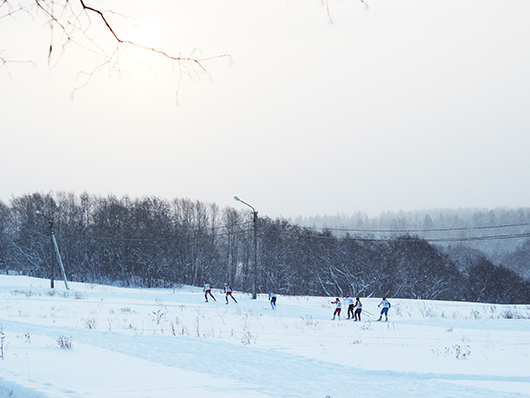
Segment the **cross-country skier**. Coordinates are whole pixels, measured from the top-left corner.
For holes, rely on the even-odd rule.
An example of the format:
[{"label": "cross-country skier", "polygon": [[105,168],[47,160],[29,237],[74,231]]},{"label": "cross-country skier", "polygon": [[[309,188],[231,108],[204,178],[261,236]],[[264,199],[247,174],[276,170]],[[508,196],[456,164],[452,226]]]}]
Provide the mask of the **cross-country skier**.
[{"label": "cross-country skier", "polygon": [[212,293],[211,292],[211,288],[210,284],[206,281],[205,281],[203,289],[203,291],[205,295],[205,301],[208,302],[208,295],[210,295],[216,302],[216,300]]},{"label": "cross-country skier", "polygon": [[384,297],[383,298],[381,302],[381,303],[377,306],[382,308],[381,311],[378,321],[381,321],[383,315],[386,317],[385,321],[388,321],[388,311],[391,307],[391,305],[389,301]]},{"label": "cross-country skier", "polygon": [[354,301],[350,294],[348,292],[346,299],[344,300],[348,303],[347,318],[348,319],[350,319],[354,317]]},{"label": "cross-country skier", "polygon": [[232,288],[225,283],[224,286],[224,291],[226,295],[225,297],[226,299],[226,304],[230,303],[229,302],[228,298],[229,296],[233,299],[236,304],[237,302],[237,301],[232,295]]},{"label": "cross-country skier", "polygon": [[333,316],[332,320],[335,320],[335,316],[337,315],[340,321],[341,305],[341,303],[339,298],[336,298],[336,300],[330,303],[336,305],[336,308],[333,314]]},{"label": "cross-country skier", "polygon": [[355,321],[361,321],[362,304],[359,297],[356,297],[355,307],[354,320]]},{"label": "cross-country skier", "polygon": [[276,308],[276,303],[277,297],[275,293],[271,290],[269,292],[269,298],[272,309]]}]

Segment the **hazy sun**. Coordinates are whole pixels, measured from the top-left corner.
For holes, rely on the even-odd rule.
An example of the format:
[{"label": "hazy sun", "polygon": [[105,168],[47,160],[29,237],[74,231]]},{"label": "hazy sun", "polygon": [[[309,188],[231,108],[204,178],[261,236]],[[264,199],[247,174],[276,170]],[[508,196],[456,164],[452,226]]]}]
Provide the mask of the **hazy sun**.
[{"label": "hazy sun", "polygon": [[158,30],[157,26],[153,23],[149,21],[143,21],[130,29],[130,30],[127,34],[127,40],[146,47],[156,47],[156,43],[158,38]]}]

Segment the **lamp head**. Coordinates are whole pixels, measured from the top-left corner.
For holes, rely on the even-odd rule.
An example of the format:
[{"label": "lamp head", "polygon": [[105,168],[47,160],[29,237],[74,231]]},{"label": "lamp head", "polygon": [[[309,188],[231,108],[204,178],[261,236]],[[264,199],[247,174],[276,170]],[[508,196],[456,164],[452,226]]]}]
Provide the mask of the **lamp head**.
[{"label": "lamp head", "polygon": [[238,196],[234,196],[234,199],[237,201],[241,201],[241,200]]}]

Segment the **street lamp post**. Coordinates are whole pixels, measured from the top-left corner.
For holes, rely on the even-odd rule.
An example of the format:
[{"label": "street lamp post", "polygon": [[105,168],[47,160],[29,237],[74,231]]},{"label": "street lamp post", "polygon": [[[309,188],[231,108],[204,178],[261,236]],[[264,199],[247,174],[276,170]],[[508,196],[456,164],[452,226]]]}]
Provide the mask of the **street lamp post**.
[{"label": "street lamp post", "polygon": [[254,207],[239,198],[240,197],[235,196],[234,197],[235,200],[244,204],[252,209],[253,215],[253,231],[254,235],[253,239],[254,249],[253,274],[252,289],[252,299],[257,299],[257,274],[258,266],[257,268],[258,256],[257,243],[258,213]]},{"label": "street lamp post", "polygon": [[[58,246],[53,229],[53,223],[51,219],[50,219],[44,214],[40,211],[38,210],[35,212],[39,215],[43,216],[49,223],[50,232],[51,236],[52,244],[55,250],[56,256],[57,257],[60,268],[62,274],[66,289],[69,290],[67,279],[62,261]],[[52,289],[54,287],[53,280],[53,270],[51,273],[51,285]]]}]

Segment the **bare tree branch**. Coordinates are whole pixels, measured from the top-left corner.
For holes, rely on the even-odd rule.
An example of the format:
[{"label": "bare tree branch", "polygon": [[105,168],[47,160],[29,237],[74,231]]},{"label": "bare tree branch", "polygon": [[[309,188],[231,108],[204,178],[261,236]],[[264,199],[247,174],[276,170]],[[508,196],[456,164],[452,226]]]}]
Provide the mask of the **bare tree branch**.
[{"label": "bare tree branch", "polygon": [[[48,52],[48,64],[50,69],[54,69],[63,57],[69,45],[73,44],[104,59],[89,72],[84,71],[79,74],[85,77],[85,81],[73,91],[72,95],[78,90],[88,85],[94,75],[106,67],[121,73],[120,62],[120,51],[126,51],[128,47],[135,48],[158,55],[170,61],[177,63],[179,75],[178,88],[180,87],[183,74],[192,78],[193,74],[204,73],[209,76],[204,63],[217,59],[231,57],[227,54],[215,55],[201,58],[194,56],[195,50],[188,56],[176,54],[151,46],[142,45],[119,34],[109,16],[119,16],[130,23],[130,19],[112,10],[104,10],[91,6],[87,0],[28,0],[15,8],[12,0],[0,0],[0,18],[13,17],[22,11],[33,17],[36,14],[44,15],[49,25],[50,33],[50,42]],[[105,50],[106,43],[96,40],[93,35],[97,31],[109,31],[116,44],[110,51]],[[5,53],[0,53],[0,70],[5,68],[10,76],[7,64],[15,61],[9,60]],[[57,39],[60,44],[60,51],[57,57],[52,57],[56,52]],[[54,27],[59,27],[60,37],[55,37]],[[141,63],[136,56],[125,53],[131,58]],[[93,22],[92,16],[97,17]]]}]

